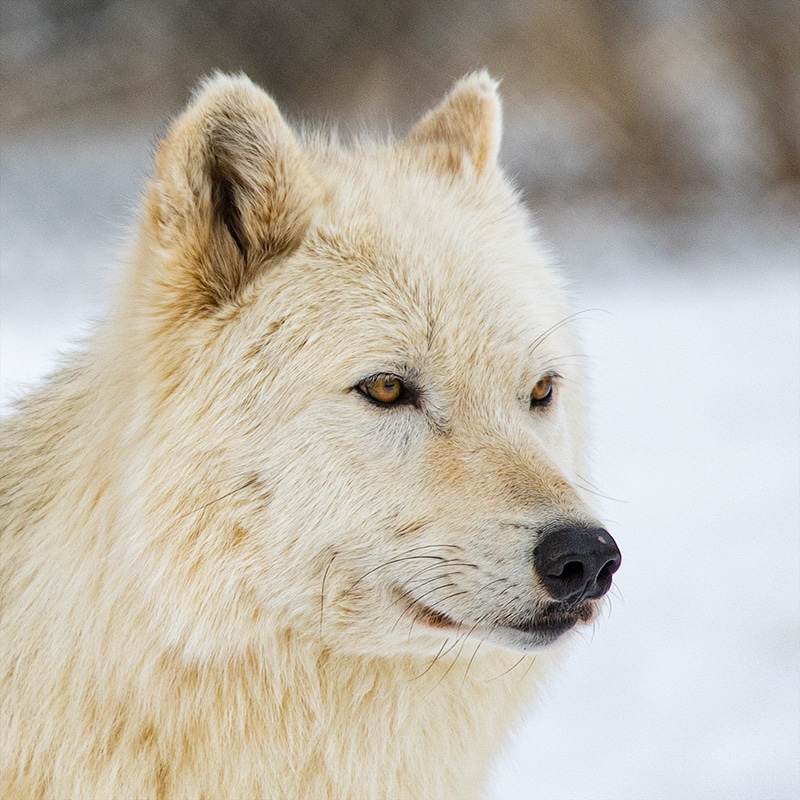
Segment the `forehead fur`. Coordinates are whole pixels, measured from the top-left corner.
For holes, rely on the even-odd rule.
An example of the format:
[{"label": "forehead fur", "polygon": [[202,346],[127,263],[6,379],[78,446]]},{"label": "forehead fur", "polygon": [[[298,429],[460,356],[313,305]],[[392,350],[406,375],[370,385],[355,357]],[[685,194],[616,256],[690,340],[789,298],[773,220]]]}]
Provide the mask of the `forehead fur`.
[{"label": "forehead fur", "polygon": [[[390,145],[362,143],[352,149],[318,139],[305,144],[312,170],[324,187],[324,200],[298,258],[309,263],[317,289],[335,295],[360,296],[364,315],[401,323],[404,337],[413,332],[433,349],[441,338],[471,352],[479,340],[500,336],[510,343],[529,342],[565,315],[559,281],[533,237],[530,221],[514,190],[497,168],[481,175],[453,176],[431,171],[405,150]],[[460,323],[466,312],[473,323],[469,331]]]}]

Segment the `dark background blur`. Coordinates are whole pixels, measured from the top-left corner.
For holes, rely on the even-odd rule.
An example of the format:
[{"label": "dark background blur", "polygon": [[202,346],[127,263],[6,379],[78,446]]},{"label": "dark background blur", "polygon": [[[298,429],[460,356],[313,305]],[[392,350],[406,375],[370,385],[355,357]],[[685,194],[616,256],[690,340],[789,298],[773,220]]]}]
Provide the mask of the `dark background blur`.
[{"label": "dark background blur", "polygon": [[456,76],[484,65],[501,80],[505,104],[504,161],[534,200],[566,199],[583,193],[613,191],[662,208],[699,189],[756,198],[768,192],[796,194],[800,176],[800,4],[795,0],[534,0],[443,0],[382,3],[364,0],[3,0],[1,52],[2,86],[2,132],[14,134],[64,121],[96,127],[133,122],[155,126],[184,104],[198,77],[214,69],[243,70],[273,93],[284,109],[294,116],[384,125],[389,117],[399,130],[442,94]]}]

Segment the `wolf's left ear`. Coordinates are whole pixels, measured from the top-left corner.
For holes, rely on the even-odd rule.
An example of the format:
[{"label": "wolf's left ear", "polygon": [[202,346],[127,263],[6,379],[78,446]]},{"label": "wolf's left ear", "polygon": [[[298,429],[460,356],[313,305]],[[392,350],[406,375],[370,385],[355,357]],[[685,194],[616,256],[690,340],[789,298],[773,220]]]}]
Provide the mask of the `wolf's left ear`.
[{"label": "wolf's left ear", "polygon": [[150,268],[159,271],[152,282],[172,308],[180,309],[183,315],[207,312],[233,298],[273,258],[296,249],[305,234],[320,193],[300,146],[271,98],[244,76],[216,75],[205,81],[185,113],[175,122],[157,153],[155,173],[147,200],[145,221],[159,251]]},{"label": "wolf's left ear", "polygon": [[440,104],[429,112],[417,123],[404,140],[403,144],[408,147],[420,149],[431,157],[436,165],[446,171],[457,174],[463,171],[465,162],[480,175],[496,165],[501,136],[501,105],[496,83],[485,70],[465,76],[459,80]]}]

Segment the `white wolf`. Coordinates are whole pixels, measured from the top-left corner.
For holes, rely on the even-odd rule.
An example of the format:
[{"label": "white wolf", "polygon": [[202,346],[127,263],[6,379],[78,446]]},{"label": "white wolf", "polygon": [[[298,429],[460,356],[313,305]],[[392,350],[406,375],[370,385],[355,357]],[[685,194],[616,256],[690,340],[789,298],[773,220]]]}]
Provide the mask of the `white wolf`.
[{"label": "white wolf", "polygon": [[400,141],[344,147],[329,138],[293,134],[270,98],[243,77],[216,76],[206,82],[159,148],[128,273],[112,314],[78,355],[3,423],[0,504],[2,511],[1,795],[5,798],[210,800],[214,798],[469,798],[480,794],[492,758],[568,631],[593,621],[621,558],[615,544],[590,513],[575,486],[583,455],[581,380],[559,279],[538,249],[528,216],[496,164],[500,126],[497,87],[484,72],[466,77]]}]

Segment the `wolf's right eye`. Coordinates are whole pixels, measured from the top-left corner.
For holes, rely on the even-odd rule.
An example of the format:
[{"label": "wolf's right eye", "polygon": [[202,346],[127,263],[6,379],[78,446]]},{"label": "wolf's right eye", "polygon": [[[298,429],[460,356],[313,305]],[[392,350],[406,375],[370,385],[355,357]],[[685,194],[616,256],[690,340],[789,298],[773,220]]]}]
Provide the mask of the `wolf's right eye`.
[{"label": "wolf's right eye", "polygon": [[548,374],[539,379],[532,389],[530,397],[531,408],[545,406],[553,400],[555,378],[558,377],[554,374]]},{"label": "wolf's right eye", "polygon": [[393,405],[405,399],[406,389],[402,380],[395,375],[385,374],[379,374],[366,379],[357,385],[357,389],[363,394],[372,400],[383,405]]}]

